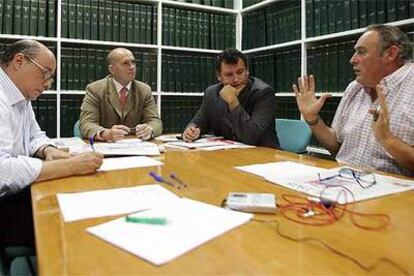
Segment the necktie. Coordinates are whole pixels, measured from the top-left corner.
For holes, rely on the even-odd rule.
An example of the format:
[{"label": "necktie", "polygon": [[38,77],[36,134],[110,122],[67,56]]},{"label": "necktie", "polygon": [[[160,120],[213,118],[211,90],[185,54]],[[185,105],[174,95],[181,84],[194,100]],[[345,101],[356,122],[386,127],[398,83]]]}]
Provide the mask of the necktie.
[{"label": "necktie", "polygon": [[120,93],[119,97],[121,109],[124,110],[124,106],[125,108],[128,93],[128,89],[126,87],[122,87],[120,91]]}]

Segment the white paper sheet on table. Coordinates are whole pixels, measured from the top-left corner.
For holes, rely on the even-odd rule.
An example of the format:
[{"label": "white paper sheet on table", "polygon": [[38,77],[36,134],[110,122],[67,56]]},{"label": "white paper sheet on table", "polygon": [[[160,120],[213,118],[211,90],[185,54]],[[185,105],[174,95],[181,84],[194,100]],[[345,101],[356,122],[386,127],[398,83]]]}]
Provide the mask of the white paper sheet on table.
[{"label": "white paper sheet on table", "polygon": [[132,156],[130,157],[107,158],[103,159],[103,161],[102,166],[97,170],[100,171],[106,171],[115,170],[126,169],[130,168],[143,167],[156,166],[163,165],[163,163],[161,162],[145,156]]},{"label": "white paper sheet on table", "polygon": [[155,207],[161,202],[177,200],[179,197],[168,190],[157,184],[152,185],[138,186],[125,188],[111,189],[74,193],[58,193],[57,197],[60,209],[65,222],[68,222],[82,219],[130,213]]},{"label": "white paper sheet on table", "polygon": [[168,146],[176,148],[193,149],[198,149],[210,151],[217,150],[229,149],[240,148],[248,148],[255,147],[238,142],[229,140],[224,140],[220,137],[214,137],[212,138],[204,138],[196,140],[193,142],[186,142],[182,141],[178,142],[170,142],[165,145]]},{"label": "white paper sheet on table", "polygon": [[[235,167],[240,170],[260,176],[264,178],[268,181],[288,188],[314,196],[320,197],[321,196],[328,199],[342,203],[370,199],[410,190],[414,188],[414,181],[406,180],[374,173],[376,180],[376,184],[369,188],[363,188],[353,179],[344,179],[340,177],[336,177],[328,181],[319,181],[318,173],[322,179],[328,176],[333,176],[337,175],[340,168],[326,169],[321,168],[288,161],[277,162]],[[342,195],[338,197],[343,187],[334,188],[333,185],[342,185],[352,193],[352,195],[347,192],[346,198]]]},{"label": "white paper sheet on table", "polygon": [[247,214],[224,209],[204,203],[188,199],[183,198],[178,201],[174,201],[164,205],[132,215],[138,217],[162,217],[167,219],[167,225],[156,225],[132,223],[126,222],[124,217],[96,226],[87,229],[88,232],[155,265],[162,265],[214,238],[247,222],[252,218],[252,214]]},{"label": "white paper sheet on table", "polygon": [[95,151],[103,154],[106,156],[116,155],[119,156],[144,155],[151,156],[161,155],[158,146],[154,143],[148,142],[144,142],[139,139],[125,139],[112,143],[95,143],[94,145]]},{"label": "white paper sheet on table", "polygon": [[51,140],[55,143],[58,148],[67,148],[69,152],[69,153],[73,154],[87,152],[93,151],[89,144],[85,143],[81,138],[77,137],[68,137],[66,138],[52,138]]}]

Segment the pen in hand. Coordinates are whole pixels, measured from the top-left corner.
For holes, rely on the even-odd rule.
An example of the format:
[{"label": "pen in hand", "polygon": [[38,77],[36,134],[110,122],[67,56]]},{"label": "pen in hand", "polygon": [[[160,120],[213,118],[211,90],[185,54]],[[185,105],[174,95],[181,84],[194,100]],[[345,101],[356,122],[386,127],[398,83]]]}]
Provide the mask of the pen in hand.
[{"label": "pen in hand", "polygon": [[94,143],[94,138],[95,137],[91,136],[89,138],[89,143],[93,151],[95,152]]}]

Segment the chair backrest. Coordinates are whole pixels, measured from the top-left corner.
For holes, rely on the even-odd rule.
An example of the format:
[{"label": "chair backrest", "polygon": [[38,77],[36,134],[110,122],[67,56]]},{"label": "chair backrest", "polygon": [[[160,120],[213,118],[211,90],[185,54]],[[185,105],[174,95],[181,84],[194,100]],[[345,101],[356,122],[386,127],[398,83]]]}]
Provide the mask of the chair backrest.
[{"label": "chair backrest", "polygon": [[74,125],[73,128],[73,136],[76,137],[82,138],[81,132],[80,129],[80,122],[81,121],[77,120]]},{"label": "chair backrest", "polygon": [[276,119],[275,121],[277,134],[279,141],[281,149],[288,151],[293,152],[299,153],[306,152],[306,148],[309,144],[311,139],[312,133],[311,129],[305,122],[300,120],[286,119]]}]

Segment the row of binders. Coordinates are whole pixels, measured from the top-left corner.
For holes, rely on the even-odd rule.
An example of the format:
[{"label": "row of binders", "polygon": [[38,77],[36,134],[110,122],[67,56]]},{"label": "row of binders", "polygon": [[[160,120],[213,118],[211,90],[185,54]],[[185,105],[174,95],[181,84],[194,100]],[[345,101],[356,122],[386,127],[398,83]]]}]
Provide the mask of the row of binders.
[{"label": "row of binders", "polygon": [[300,39],[301,35],[300,31],[301,27],[301,10],[300,1],[285,1],[277,2],[270,6],[243,14],[243,28],[242,43],[244,49],[248,49]]},{"label": "row of binders", "polygon": [[163,7],[163,27],[162,25],[163,44],[167,45],[183,47],[203,48],[214,49],[223,49],[235,46],[235,16],[233,15],[215,13],[180,9],[168,7]]},{"label": "row of binders", "polygon": [[97,0],[62,0],[61,4],[62,12],[62,37],[78,39],[86,39],[106,41],[115,41],[135,43],[156,44],[157,22],[157,6],[153,5],[139,4],[139,2],[123,1]]},{"label": "row of binders", "polygon": [[317,0],[306,0],[306,29],[307,37],[317,36],[336,32],[340,32],[365,27],[372,24],[379,24],[407,19],[414,17],[414,1],[410,0],[347,0],[339,1]]},{"label": "row of binders", "polygon": [[[61,90],[84,90],[87,84],[104,77],[109,74],[107,67],[106,58],[110,50],[109,49],[93,48],[84,48],[62,47],[61,68]],[[131,49],[137,62],[137,68],[136,79],[145,83],[151,86],[153,91],[156,91],[157,69],[157,53],[138,49]]]},{"label": "row of binders", "polygon": [[0,3],[0,34],[7,34],[29,35],[33,36],[47,36],[52,37],[56,35],[56,0],[2,0]]},{"label": "row of binders", "polygon": [[217,82],[214,71],[214,56],[210,55],[176,54],[170,53],[172,54],[163,54],[162,59],[162,90],[165,92],[203,92],[208,86]]}]

